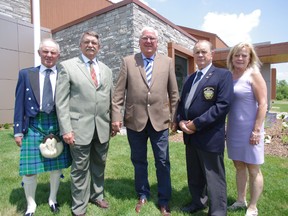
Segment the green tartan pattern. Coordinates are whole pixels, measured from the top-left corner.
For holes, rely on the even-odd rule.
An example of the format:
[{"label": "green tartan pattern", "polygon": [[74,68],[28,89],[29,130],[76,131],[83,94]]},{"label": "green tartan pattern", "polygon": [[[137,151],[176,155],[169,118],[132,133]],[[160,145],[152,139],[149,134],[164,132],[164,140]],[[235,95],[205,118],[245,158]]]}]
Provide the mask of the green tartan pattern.
[{"label": "green tartan pattern", "polygon": [[28,132],[24,135],[21,148],[20,155],[20,167],[19,172],[20,176],[34,174],[67,168],[71,165],[71,158],[69,146],[63,142],[64,146],[63,152],[56,158],[51,159],[43,157],[40,152],[39,146],[42,141],[44,137],[44,134],[48,135],[50,133],[57,135],[59,134],[59,128],[56,113],[52,112],[48,114],[41,112],[34,118],[30,118]]}]

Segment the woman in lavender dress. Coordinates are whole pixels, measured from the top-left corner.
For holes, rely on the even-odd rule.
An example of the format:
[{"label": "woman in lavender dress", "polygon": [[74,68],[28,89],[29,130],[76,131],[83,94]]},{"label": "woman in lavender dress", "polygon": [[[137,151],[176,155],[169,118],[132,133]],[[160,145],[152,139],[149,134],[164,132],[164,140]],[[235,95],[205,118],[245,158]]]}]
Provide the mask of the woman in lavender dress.
[{"label": "woman in lavender dress", "polygon": [[[257,202],[262,192],[263,186],[263,177],[259,166],[264,163],[264,121],[267,109],[267,89],[266,84],[260,72],[260,62],[252,45],[248,43],[239,43],[232,48],[229,53],[227,59],[227,65],[229,69],[233,74],[234,88],[234,99],[228,116],[227,133],[227,143],[228,157],[233,160],[234,165],[236,169],[236,180],[238,196],[237,201],[228,208],[228,210],[233,210],[247,207],[246,216],[258,216]],[[248,206],[246,200],[246,184],[249,175],[250,196],[251,198]]]}]

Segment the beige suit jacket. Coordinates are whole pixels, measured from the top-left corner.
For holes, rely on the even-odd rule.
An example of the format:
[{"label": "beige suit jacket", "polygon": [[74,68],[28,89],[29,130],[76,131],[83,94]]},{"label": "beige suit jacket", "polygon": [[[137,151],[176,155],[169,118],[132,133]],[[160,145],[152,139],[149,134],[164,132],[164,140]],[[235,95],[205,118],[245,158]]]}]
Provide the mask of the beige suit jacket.
[{"label": "beige suit jacket", "polygon": [[114,92],[112,103],[112,122],[121,121],[123,120],[122,109],[125,103],[124,125],[128,128],[139,132],[139,131],[143,130],[147,123],[148,119],[150,119],[152,126],[156,131],[160,131],[169,128],[169,123],[174,116],[179,97],[178,89],[174,67],[174,64],[171,58],[160,54],[156,54],[153,65],[152,78],[150,89],[147,83],[146,74],[141,53],[123,58],[119,76],[117,82]]},{"label": "beige suit jacket", "polygon": [[109,141],[111,129],[111,106],[113,81],[112,78],[112,71],[103,63],[98,61],[100,74],[100,85],[96,88],[81,56],[61,62],[59,65],[59,71],[56,89],[55,100],[60,129],[60,133],[63,134],[73,131],[75,134],[75,143],[82,145],[89,144],[92,140],[95,128],[96,128],[100,142],[105,143]]}]

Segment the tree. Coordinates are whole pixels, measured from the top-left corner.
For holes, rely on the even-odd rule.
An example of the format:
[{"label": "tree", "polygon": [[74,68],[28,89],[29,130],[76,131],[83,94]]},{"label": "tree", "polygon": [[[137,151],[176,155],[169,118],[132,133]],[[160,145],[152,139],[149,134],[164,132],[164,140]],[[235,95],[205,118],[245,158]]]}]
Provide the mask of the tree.
[{"label": "tree", "polygon": [[282,80],[278,81],[277,79],[276,90],[276,99],[279,100],[288,99],[288,84],[286,80]]}]

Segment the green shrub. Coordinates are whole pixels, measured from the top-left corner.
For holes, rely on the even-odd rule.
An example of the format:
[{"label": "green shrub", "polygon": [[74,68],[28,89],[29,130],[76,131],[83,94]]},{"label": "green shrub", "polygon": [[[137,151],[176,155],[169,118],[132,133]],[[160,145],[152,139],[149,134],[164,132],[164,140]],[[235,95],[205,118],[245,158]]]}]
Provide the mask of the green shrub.
[{"label": "green shrub", "polygon": [[284,96],[280,93],[278,93],[276,97],[277,100],[283,100],[284,98]]},{"label": "green shrub", "polygon": [[10,128],[10,124],[6,123],[5,123],[3,127],[6,129],[9,129]]}]

